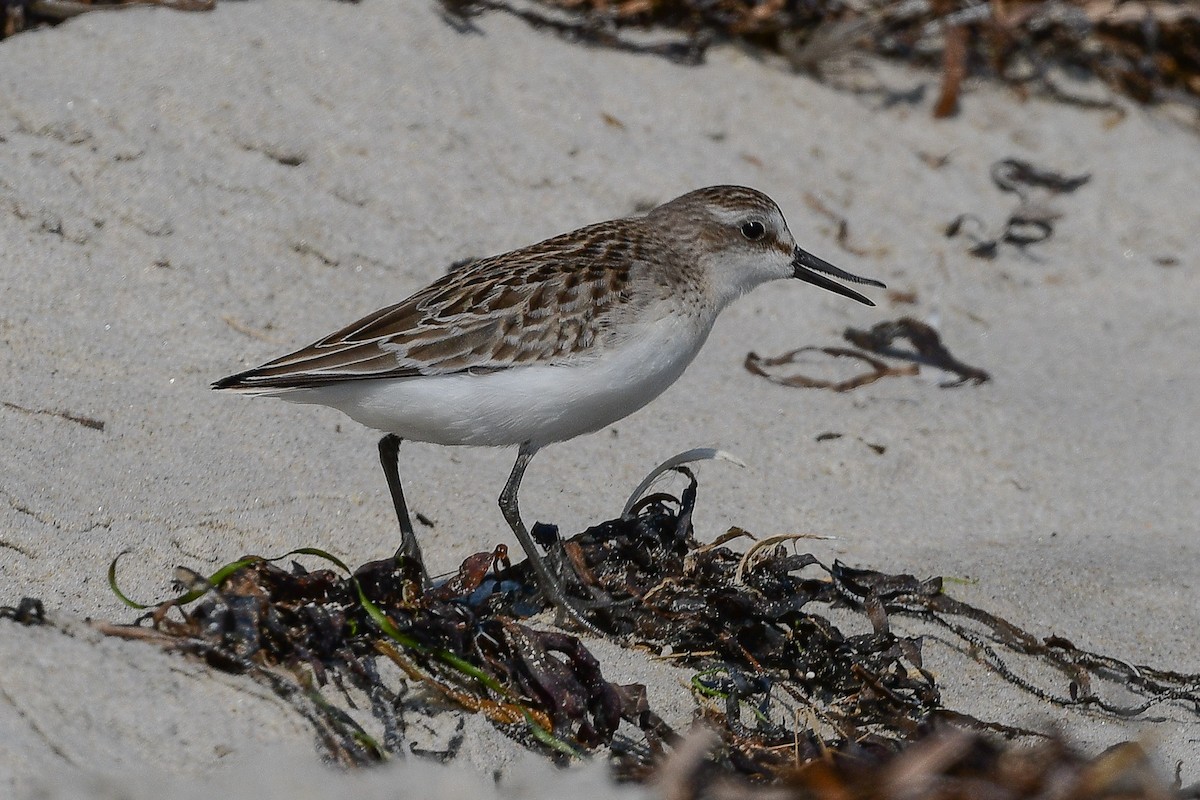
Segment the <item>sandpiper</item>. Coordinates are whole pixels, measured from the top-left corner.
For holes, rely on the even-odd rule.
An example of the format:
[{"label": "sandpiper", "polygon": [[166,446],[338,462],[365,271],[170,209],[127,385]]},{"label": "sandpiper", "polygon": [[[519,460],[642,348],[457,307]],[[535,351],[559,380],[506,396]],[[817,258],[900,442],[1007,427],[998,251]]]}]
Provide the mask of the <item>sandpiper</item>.
[{"label": "sandpiper", "polygon": [[830,278],[883,287],[881,282],[849,274],[798,247],[777,205],[762,192],[739,186],[715,186],[692,191],[639,216],[598,223],[456,269],[404,300],[377,311],[293,353],[217,381],[212,387],[335,407],[363,425],[386,432],[377,446],[402,533],[397,557],[421,558],[399,478],[398,448],[404,438],[445,445],[518,446],[517,459],[499,499],[500,510],[528,556],[545,596],[563,613],[587,629],[594,629],[565,593],[558,577],[547,567],[520,516],[517,497],[522,476],[535,453],[544,446],[598,430],[645,406],[674,382],[698,353],[722,309],[763,282],[793,277],[872,306],[871,300]]}]

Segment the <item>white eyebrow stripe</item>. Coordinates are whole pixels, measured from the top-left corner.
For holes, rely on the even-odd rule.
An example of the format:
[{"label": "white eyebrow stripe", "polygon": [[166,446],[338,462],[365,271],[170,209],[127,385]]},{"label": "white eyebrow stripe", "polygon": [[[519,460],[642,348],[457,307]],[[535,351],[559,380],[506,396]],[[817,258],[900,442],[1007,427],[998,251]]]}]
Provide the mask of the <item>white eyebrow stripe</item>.
[{"label": "white eyebrow stripe", "polygon": [[780,230],[784,227],[783,220],[779,213],[772,209],[759,208],[755,209],[731,209],[718,206],[710,206],[709,209],[713,216],[721,223],[729,225],[738,224],[752,216],[762,220],[769,229]]}]

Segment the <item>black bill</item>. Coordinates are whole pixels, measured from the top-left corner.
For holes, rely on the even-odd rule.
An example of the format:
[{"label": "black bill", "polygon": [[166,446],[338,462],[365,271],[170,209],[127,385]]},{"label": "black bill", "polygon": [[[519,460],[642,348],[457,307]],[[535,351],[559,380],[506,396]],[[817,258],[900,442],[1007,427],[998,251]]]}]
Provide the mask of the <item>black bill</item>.
[{"label": "black bill", "polygon": [[822,288],[871,306],[876,304],[863,295],[832,280],[829,276],[856,283],[886,288],[885,284],[877,280],[861,277],[844,271],[801,249],[796,246],[793,259],[794,277]]}]

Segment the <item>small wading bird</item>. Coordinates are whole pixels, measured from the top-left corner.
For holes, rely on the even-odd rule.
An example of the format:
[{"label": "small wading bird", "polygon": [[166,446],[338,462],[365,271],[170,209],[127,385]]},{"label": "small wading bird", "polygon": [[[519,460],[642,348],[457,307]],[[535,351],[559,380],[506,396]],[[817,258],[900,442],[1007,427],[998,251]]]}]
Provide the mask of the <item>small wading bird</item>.
[{"label": "small wading bird", "polygon": [[213,383],[214,388],[334,407],[364,425],[386,432],[379,444],[379,453],[403,536],[397,555],[423,562],[401,488],[397,452],[403,438],[445,445],[518,446],[518,456],[499,500],[500,510],[530,559],[542,591],[558,609],[587,630],[595,630],[565,594],[559,577],[547,567],[520,516],[517,499],[521,479],[533,455],[542,447],[601,429],[643,407],[671,385],[698,353],[720,312],[739,296],[768,281],[793,277],[868,305],[873,302],[829,277],[881,287],[882,283],[842,271],[797,246],[776,203],[755,189],[718,185],[693,191],[639,216],[598,223],[456,269],[405,300],[375,312],[298,351]]}]

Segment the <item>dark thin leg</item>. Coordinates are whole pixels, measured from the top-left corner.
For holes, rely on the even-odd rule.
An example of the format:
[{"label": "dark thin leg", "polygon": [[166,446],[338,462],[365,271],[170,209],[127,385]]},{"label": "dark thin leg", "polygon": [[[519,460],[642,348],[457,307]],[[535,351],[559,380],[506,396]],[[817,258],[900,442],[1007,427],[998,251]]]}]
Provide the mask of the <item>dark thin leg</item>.
[{"label": "dark thin leg", "polygon": [[428,585],[429,579],[405,501],[398,470],[398,452],[402,439],[394,434],[388,434],[380,439],[378,446],[381,463],[393,501],[401,533],[401,543],[395,555],[396,559],[406,558],[414,560],[420,567],[424,583]]},{"label": "dark thin leg", "polygon": [[537,578],[541,590],[558,610],[560,618],[564,615],[584,630],[595,635],[605,635],[587,620],[579,609],[568,600],[558,578],[549,570],[534,541],[522,522],[519,511],[517,496],[522,477],[537,448],[526,443],[521,446],[510,476],[499,498],[499,505],[503,515],[525,551]]}]

